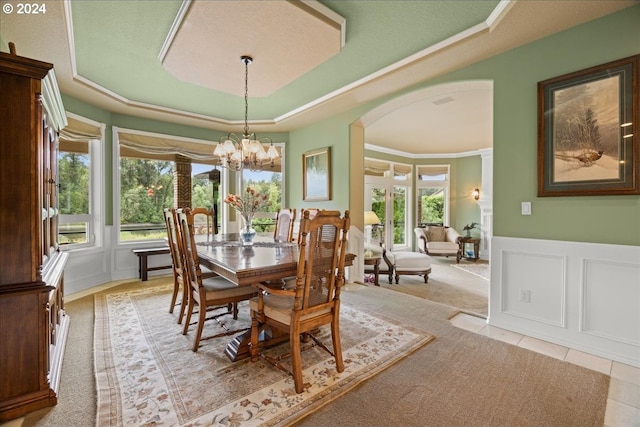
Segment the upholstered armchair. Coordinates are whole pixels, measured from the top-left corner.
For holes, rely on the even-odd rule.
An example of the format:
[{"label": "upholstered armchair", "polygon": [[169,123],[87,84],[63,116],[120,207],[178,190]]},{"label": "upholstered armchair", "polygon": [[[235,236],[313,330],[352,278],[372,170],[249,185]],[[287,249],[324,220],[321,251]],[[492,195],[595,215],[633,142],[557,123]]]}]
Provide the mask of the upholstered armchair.
[{"label": "upholstered armchair", "polygon": [[459,240],[460,234],[454,228],[446,226],[439,226],[429,225],[423,228],[419,227],[414,228],[414,232],[416,236],[416,242],[418,250],[422,253],[432,256],[455,256],[458,262],[458,253],[460,250]]}]

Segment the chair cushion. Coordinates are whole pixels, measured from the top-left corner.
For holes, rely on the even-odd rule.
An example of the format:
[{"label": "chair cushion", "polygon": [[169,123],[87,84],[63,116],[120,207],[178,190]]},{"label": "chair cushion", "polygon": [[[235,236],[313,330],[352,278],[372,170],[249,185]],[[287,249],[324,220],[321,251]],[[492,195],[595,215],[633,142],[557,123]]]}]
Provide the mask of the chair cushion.
[{"label": "chair cushion", "polygon": [[446,237],[446,231],[445,227],[435,226],[429,226],[426,230],[426,234],[428,242],[444,242]]},{"label": "chair cushion", "polygon": [[446,253],[457,254],[459,247],[458,243],[448,242],[430,242],[426,245],[429,252],[438,253]]},{"label": "chair cushion", "polygon": [[431,268],[430,257],[425,254],[413,252],[395,252],[395,268],[398,270],[407,272],[412,271],[423,271],[427,270]]},{"label": "chair cushion", "polygon": [[245,296],[249,296],[256,293],[256,289],[251,286],[239,286],[221,277],[214,277],[203,280],[203,286],[206,291],[206,296],[207,300],[213,300],[247,295]]},{"label": "chair cushion", "polygon": [[[264,312],[266,316],[279,322],[286,325],[290,325],[294,301],[294,297],[278,295],[270,295],[268,294],[263,296],[264,300]],[[330,312],[329,308],[323,310],[317,311],[312,314],[308,314],[301,317],[302,321]],[[258,297],[255,297],[250,300],[250,308],[253,312],[258,310]]]}]

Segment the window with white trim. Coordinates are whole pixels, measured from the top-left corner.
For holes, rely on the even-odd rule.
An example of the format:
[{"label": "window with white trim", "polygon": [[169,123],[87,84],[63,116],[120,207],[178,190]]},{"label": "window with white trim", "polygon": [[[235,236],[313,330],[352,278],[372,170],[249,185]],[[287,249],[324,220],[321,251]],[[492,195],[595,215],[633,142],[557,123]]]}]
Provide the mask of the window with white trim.
[{"label": "window with white trim", "polygon": [[411,203],[410,197],[412,182],[411,176],[412,166],[405,164],[366,158],[365,163],[365,211],[374,211],[384,225],[383,236],[376,236],[383,239],[388,250],[398,250],[407,249],[410,245],[410,235],[411,211],[409,207]]},{"label": "window with white trim", "polygon": [[59,242],[63,249],[76,249],[99,245],[102,240],[100,223],[102,204],[102,189],[100,185],[102,170],[102,144],[104,132],[104,125],[67,112],[68,120],[68,126],[61,131],[58,159],[59,220],[58,218]]},{"label": "window with white trim", "polygon": [[[253,185],[265,183],[274,189],[271,209],[277,210],[281,204],[283,188],[282,183],[283,169],[278,162],[275,168],[250,176],[255,172],[229,173],[229,170],[220,168],[220,183],[212,182],[206,175],[213,170],[217,159],[213,154],[214,145],[210,141],[206,141],[114,127],[113,133],[117,143],[116,155],[120,171],[116,185],[118,196],[116,210],[119,214],[119,241],[144,240],[162,240],[166,235],[162,210],[175,206],[174,200],[176,188],[173,182],[176,156],[180,155],[191,160],[191,205],[210,208],[217,202],[220,233],[228,232],[229,212],[225,207],[223,201],[227,193],[245,185],[242,176],[254,177],[246,181]],[[282,156],[283,146],[277,147]],[[234,185],[229,185],[232,179]]]},{"label": "window with white trim", "polygon": [[419,165],[415,167],[417,172],[416,187],[417,194],[416,199],[417,214],[418,224],[422,225],[431,224],[449,224],[449,185],[450,165]]}]

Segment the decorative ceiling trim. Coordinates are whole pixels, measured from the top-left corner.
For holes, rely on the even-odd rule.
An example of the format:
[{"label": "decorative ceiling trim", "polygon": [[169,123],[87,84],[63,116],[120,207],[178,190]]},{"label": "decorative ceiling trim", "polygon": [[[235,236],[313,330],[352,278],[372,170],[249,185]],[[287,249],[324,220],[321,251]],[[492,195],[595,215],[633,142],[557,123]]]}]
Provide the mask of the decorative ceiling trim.
[{"label": "decorative ceiling trim", "polygon": [[487,148],[465,152],[455,153],[422,154],[415,154],[388,148],[365,143],[364,146],[365,150],[368,150],[386,154],[399,156],[411,159],[427,159],[460,158],[475,156],[485,156],[489,153],[492,153],[493,149],[491,148]]},{"label": "decorative ceiling trim", "polygon": [[315,0],[287,0],[291,3],[302,9],[306,10],[326,22],[339,28],[341,33],[341,47],[344,47],[346,42],[346,20],[347,19]]},{"label": "decorative ceiling trim", "polygon": [[192,0],[183,0],[179,10],[172,24],[159,53],[158,54],[158,58],[161,63],[163,63],[165,58],[172,43],[178,31],[179,30],[191,4]]},{"label": "decorative ceiling trim", "polygon": [[[501,0],[489,17],[482,23],[473,26],[427,48],[386,67],[301,106],[272,119],[268,119],[249,121],[252,126],[271,126],[281,124],[309,110],[317,107],[347,93],[426,58],[461,41],[477,35],[479,33],[492,30],[512,6],[513,0]],[[79,74],[77,70],[72,16],[70,0],[64,0],[64,12],[67,29],[68,44],[71,66],[74,80],[126,106],[146,111],[167,113],[197,120],[204,120],[214,125],[233,126],[244,123],[239,120],[229,120],[217,117],[131,100],[96,83]],[[192,0],[184,0],[180,12],[186,13],[189,4]],[[304,0],[307,5],[314,0]],[[361,103],[372,99],[360,99]]]}]

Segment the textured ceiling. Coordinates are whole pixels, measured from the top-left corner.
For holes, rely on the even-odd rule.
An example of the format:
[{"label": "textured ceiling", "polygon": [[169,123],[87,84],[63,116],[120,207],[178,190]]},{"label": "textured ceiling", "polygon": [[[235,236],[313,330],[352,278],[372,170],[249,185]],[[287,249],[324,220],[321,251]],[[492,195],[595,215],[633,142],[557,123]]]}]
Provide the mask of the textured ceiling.
[{"label": "textured ceiling", "polygon": [[[396,1],[335,0],[318,2],[345,20],[344,46],[337,53],[323,52],[325,60],[309,65],[305,54],[295,53],[297,49],[312,49],[296,27],[287,25],[302,9],[279,1],[215,1],[225,8],[220,16],[203,17],[210,27],[205,34],[197,28],[178,28],[177,38],[183,30],[193,51],[177,46],[173,67],[161,63],[162,52],[181,11],[197,10],[201,1],[187,2],[159,0],[126,1],[47,0],[45,15],[0,14],[1,49],[5,51],[7,42],[15,42],[19,54],[54,63],[61,91],[81,100],[113,112],[226,131],[237,131],[245,113],[242,92],[245,71],[238,58],[246,53],[256,59],[249,69],[249,116],[251,131],[288,131],[344,111],[513,48],[635,4],[640,1],[487,0],[457,1]],[[429,153],[458,153],[491,146],[491,88],[484,82],[463,82],[420,92],[421,99],[402,97],[368,116],[365,141],[387,150],[414,155]],[[205,82],[213,59],[217,68],[231,71],[224,82]],[[234,27],[233,43],[214,43],[216,30]],[[290,43],[284,46],[274,40],[273,23]],[[336,32],[329,29],[319,42],[335,45]],[[283,59],[270,62],[274,46]],[[274,6],[269,13],[258,10],[257,5]],[[200,77],[177,74],[194,69]],[[306,63],[293,73],[297,61]],[[181,25],[193,25],[188,18]]]},{"label": "textured ceiling", "polygon": [[[184,82],[244,97],[245,90],[244,79],[239,78],[245,74],[244,64],[240,59],[240,55],[249,55],[257,61],[250,66],[251,97],[266,97],[318,66],[340,52],[342,45],[342,32],[344,19],[334,20],[336,14],[328,9],[318,10],[321,5],[313,2],[316,8],[306,7],[306,3],[282,1],[218,1],[192,0],[174,23],[175,31],[171,32],[160,55],[161,64],[174,76]],[[237,21],[223,17],[244,17],[257,16],[255,20],[247,20],[247,25],[238,25]],[[193,58],[198,58],[196,66]],[[255,79],[255,76],[268,77]],[[254,41],[248,45],[247,40]]]}]

